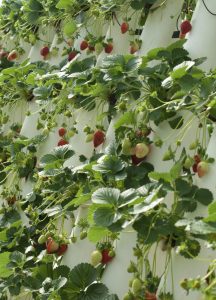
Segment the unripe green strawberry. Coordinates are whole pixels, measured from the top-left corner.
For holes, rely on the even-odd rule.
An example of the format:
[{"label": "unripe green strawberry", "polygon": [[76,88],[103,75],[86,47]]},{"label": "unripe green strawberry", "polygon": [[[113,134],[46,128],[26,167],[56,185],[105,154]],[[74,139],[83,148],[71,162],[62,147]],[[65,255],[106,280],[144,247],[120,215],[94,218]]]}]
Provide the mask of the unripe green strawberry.
[{"label": "unripe green strawberry", "polygon": [[128,274],[129,273],[133,273],[137,271],[137,270],[134,264],[131,262],[127,269]]},{"label": "unripe green strawberry", "polygon": [[47,241],[47,237],[45,235],[41,235],[38,239],[38,244],[43,244]]},{"label": "unripe green strawberry", "polygon": [[125,138],[123,141],[122,146],[122,153],[125,155],[131,155],[131,150],[132,146],[131,142],[129,138]]},{"label": "unripe green strawberry", "polygon": [[109,257],[115,257],[116,255],[115,251],[113,249],[108,252]]},{"label": "unripe green strawberry", "polygon": [[85,126],[83,129],[83,132],[87,133],[87,134],[91,132],[91,128],[89,126]]},{"label": "unripe green strawberry", "polygon": [[166,151],[163,156],[163,161],[167,161],[173,159],[174,158],[174,154],[170,149]]},{"label": "unripe green strawberry", "polygon": [[103,46],[102,43],[96,43],[95,46],[95,51],[98,56],[103,50]]},{"label": "unripe green strawberry", "polygon": [[71,138],[76,134],[75,130],[69,130],[67,134],[68,139],[69,138]]},{"label": "unripe green strawberry", "polygon": [[127,110],[127,106],[125,101],[121,101],[117,106],[117,108],[121,111],[126,111]]},{"label": "unripe green strawberry", "polygon": [[131,289],[133,282],[134,279],[130,279],[129,282],[129,284],[128,284]]},{"label": "unripe green strawberry", "polygon": [[163,145],[163,141],[160,139],[159,139],[154,142],[154,143],[156,147],[161,147]]},{"label": "unripe green strawberry", "polygon": [[189,149],[192,150],[196,149],[199,143],[199,141],[197,140],[193,142],[189,145]]},{"label": "unripe green strawberry", "polygon": [[44,128],[43,130],[43,134],[46,135],[50,134],[49,133],[49,129],[48,128]]},{"label": "unripe green strawberry", "polygon": [[185,279],[181,281],[180,284],[180,285],[183,289],[188,290],[188,281],[189,280]]},{"label": "unripe green strawberry", "polygon": [[82,240],[86,238],[87,236],[87,232],[86,231],[82,231],[80,234],[80,240]]},{"label": "unripe green strawberry", "polygon": [[73,243],[76,243],[77,239],[77,237],[73,236],[71,239],[72,244]]},{"label": "unripe green strawberry", "polygon": [[135,293],[135,295],[141,291],[142,287],[142,281],[141,283],[140,279],[136,278],[133,280],[132,287],[132,291],[134,295]]},{"label": "unripe green strawberry", "polygon": [[95,134],[91,133],[86,136],[86,140],[85,140],[87,143],[93,141],[94,135]]},{"label": "unripe green strawberry", "polygon": [[150,148],[149,150],[149,146],[144,143],[138,143],[135,147],[135,154],[137,158],[143,158],[147,156],[149,152]]},{"label": "unripe green strawberry", "polygon": [[91,263],[93,266],[97,266],[100,262],[101,264],[102,258],[102,253],[98,250],[96,250],[92,252],[91,255]]},{"label": "unripe green strawberry", "polygon": [[29,40],[30,44],[34,45],[36,41],[36,36],[34,34],[30,34],[29,36]]},{"label": "unripe green strawberry", "polygon": [[128,293],[124,295],[123,300],[133,300],[133,296]]},{"label": "unripe green strawberry", "polygon": [[189,169],[193,166],[194,162],[193,158],[189,156],[185,159],[184,166],[184,168]]}]

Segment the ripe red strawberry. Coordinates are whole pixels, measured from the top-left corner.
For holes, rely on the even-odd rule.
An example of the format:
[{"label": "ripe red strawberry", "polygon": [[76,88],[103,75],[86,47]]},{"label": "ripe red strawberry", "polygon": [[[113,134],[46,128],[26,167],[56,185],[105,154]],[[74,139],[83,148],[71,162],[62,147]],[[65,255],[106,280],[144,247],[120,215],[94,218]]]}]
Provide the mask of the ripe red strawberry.
[{"label": "ripe red strawberry", "polygon": [[123,22],[121,25],[121,30],[122,34],[123,34],[127,32],[129,28],[129,24],[127,22]]},{"label": "ripe red strawberry", "polygon": [[77,51],[73,51],[69,53],[68,56],[68,61],[69,61],[73,60],[76,56],[77,55]]},{"label": "ripe red strawberry", "polygon": [[16,50],[13,50],[8,54],[7,59],[8,61],[12,61],[16,59],[18,56],[18,54]]},{"label": "ripe red strawberry", "polygon": [[50,51],[48,46],[44,46],[40,51],[41,56],[45,57],[44,58],[48,55]]},{"label": "ripe red strawberry", "polygon": [[145,299],[148,300],[157,300],[156,294],[155,293],[151,293],[147,291],[146,293],[145,291]]},{"label": "ripe red strawberry", "polygon": [[145,158],[143,157],[144,158],[139,158],[135,155],[131,155],[132,163],[133,165],[137,165],[141,163]]},{"label": "ripe red strawberry", "polygon": [[192,26],[190,22],[191,21],[186,20],[182,22],[180,26],[180,30],[182,34],[186,34],[191,31],[192,27]]},{"label": "ripe red strawberry", "polygon": [[83,40],[80,45],[80,50],[82,50],[82,51],[88,48],[88,42],[85,40]]},{"label": "ripe red strawberry", "polygon": [[59,248],[59,244],[53,239],[50,237],[47,239],[46,245],[47,253],[52,254],[52,253],[56,253],[57,252]]},{"label": "ripe red strawberry", "polygon": [[110,41],[108,44],[107,43],[104,49],[105,53],[109,54],[110,53],[111,53],[113,49],[113,45]]},{"label": "ripe red strawberry", "polygon": [[60,139],[57,145],[59,146],[63,146],[64,145],[69,144],[69,142],[63,139]]},{"label": "ripe red strawberry", "polygon": [[60,127],[62,128],[59,128],[58,132],[59,136],[63,137],[66,133],[67,131],[64,127]]},{"label": "ripe red strawberry", "polygon": [[103,250],[102,251],[102,258],[101,262],[104,264],[106,264],[112,261],[114,256],[110,256],[110,250],[109,249],[105,249]]},{"label": "ripe red strawberry", "polygon": [[102,144],[104,142],[105,138],[105,133],[103,131],[99,130],[97,130],[94,134],[93,139],[93,143],[95,148]]},{"label": "ripe red strawberry", "polygon": [[57,250],[57,255],[60,256],[64,254],[67,250],[68,249],[68,245],[66,244],[61,244],[59,247],[58,252]]},{"label": "ripe red strawberry", "polygon": [[200,178],[207,174],[209,170],[209,166],[207,162],[203,161],[202,161],[198,163],[197,166],[197,171],[198,175]]}]

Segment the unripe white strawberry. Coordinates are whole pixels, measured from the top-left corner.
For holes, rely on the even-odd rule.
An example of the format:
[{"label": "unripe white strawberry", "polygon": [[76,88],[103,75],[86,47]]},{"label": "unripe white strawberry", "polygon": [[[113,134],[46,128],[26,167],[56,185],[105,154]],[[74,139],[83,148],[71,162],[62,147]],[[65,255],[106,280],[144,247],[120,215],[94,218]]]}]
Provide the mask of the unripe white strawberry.
[{"label": "unripe white strawberry", "polygon": [[97,266],[100,262],[101,264],[102,258],[102,253],[98,250],[96,250],[92,252],[91,255],[91,263],[93,266]]},{"label": "unripe white strawberry", "polygon": [[197,172],[199,177],[202,177],[207,174],[209,170],[209,166],[207,162],[203,161],[202,161],[198,163],[197,168]]},{"label": "unripe white strawberry", "polygon": [[144,143],[138,143],[135,148],[135,154],[137,158],[143,158],[148,155],[149,151],[149,146]]},{"label": "unripe white strawberry", "polygon": [[47,240],[45,235],[41,235],[38,239],[38,244],[44,244],[46,241]]},{"label": "unripe white strawberry", "polygon": [[135,295],[141,291],[142,287],[142,281],[141,283],[140,279],[136,278],[133,280],[132,287],[132,291],[134,295],[135,293]]},{"label": "unripe white strawberry", "polygon": [[122,144],[122,153],[125,155],[131,155],[131,146],[132,146],[131,142],[129,138],[125,138]]}]

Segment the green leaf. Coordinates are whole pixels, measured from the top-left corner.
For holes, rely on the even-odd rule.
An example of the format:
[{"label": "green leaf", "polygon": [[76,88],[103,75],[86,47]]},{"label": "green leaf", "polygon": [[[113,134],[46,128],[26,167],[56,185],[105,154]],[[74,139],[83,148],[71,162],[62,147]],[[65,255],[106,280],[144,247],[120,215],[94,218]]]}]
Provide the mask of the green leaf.
[{"label": "green leaf", "polygon": [[45,209],[43,212],[43,213],[48,215],[50,217],[61,213],[62,212],[62,208],[59,204],[58,206],[53,206],[55,207]]},{"label": "green leaf", "polygon": [[10,257],[11,253],[9,252],[4,252],[0,254],[0,278],[6,278],[10,276],[12,273],[13,275],[13,270],[8,269],[8,267],[7,266],[10,261]]},{"label": "green leaf", "polygon": [[67,278],[63,277],[59,277],[59,278],[52,281],[52,285],[54,289],[54,290],[58,290],[62,288],[67,282]]},{"label": "green leaf", "polygon": [[120,117],[116,123],[115,122],[114,128],[117,129],[124,125],[128,125],[135,124],[136,122],[136,120],[135,113],[131,111],[127,111],[129,112],[126,112]]},{"label": "green leaf", "polygon": [[43,7],[41,3],[39,1],[35,0],[30,0],[28,4],[29,8],[34,11],[39,12],[39,11],[43,11]]},{"label": "green leaf", "polygon": [[76,22],[72,20],[71,21],[66,23],[63,28],[63,30],[64,34],[68,37],[72,37],[72,36],[76,30],[77,28]]},{"label": "green leaf", "polygon": [[190,184],[186,181],[180,178],[178,178],[175,183],[176,189],[180,195],[181,196],[183,196],[187,194],[191,191],[192,188]]},{"label": "green leaf", "polygon": [[38,100],[48,100],[49,97],[51,92],[51,87],[47,88],[49,87],[41,86],[43,87],[38,87],[33,90],[33,94],[36,98]]},{"label": "green leaf", "polygon": [[83,290],[91,284],[97,279],[97,274],[98,276],[96,269],[91,265],[87,263],[82,263],[80,264],[79,264],[72,269],[69,275],[70,283],[71,287],[75,290]]},{"label": "green leaf", "polygon": [[170,121],[169,122],[171,128],[174,129],[178,129],[182,127],[184,122],[184,121],[183,117],[180,116]]},{"label": "green leaf", "polygon": [[[159,204],[165,199],[163,198],[159,198],[155,200],[149,204],[142,203],[134,206],[134,210],[133,210],[132,214],[139,214],[144,213],[152,209]],[[147,202],[148,197],[146,200]]]},{"label": "green leaf", "polygon": [[104,284],[100,283],[94,283],[88,287],[85,293],[86,294],[81,297],[78,299],[83,300],[105,300],[108,294],[108,289]]},{"label": "green leaf", "polygon": [[194,234],[199,235],[204,235],[208,234],[215,233],[216,229],[216,225],[214,224],[207,224],[201,220],[197,221],[194,221],[189,224],[186,228],[186,232],[187,231]]},{"label": "green leaf", "polygon": [[155,171],[151,172],[148,174],[150,179],[152,179],[158,181],[162,179],[163,180],[167,182],[171,182],[172,180],[171,174],[169,173],[164,172],[158,173],[160,172],[153,172]]},{"label": "green leaf", "polygon": [[139,197],[139,196],[136,191],[137,190],[130,188],[132,189],[129,189],[121,193],[119,200],[119,208],[123,207],[132,203],[138,199]]},{"label": "green leaf", "polygon": [[123,161],[116,156],[107,155],[103,155],[98,161],[98,164],[93,166],[92,169],[99,172],[104,173],[108,173],[115,174],[123,169],[125,165]]},{"label": "green leaf", "polygon": [[106,228],[97,226],[93,226],[92,228],[91,226],[88,232],[88,238],[91,242],[96,243],[100,241],[101,240],[106,237],[109,232]]},{"label": "green leaf", "polygon": [[56,8],[61,9],[67,9],[73,6],[74,5],[74,1],[72,0],[61,0],[57,3]]},{"label": "green leaf", "polygon": [[194,196],[194,199],[204,205],[209,205],[213,200],[213,196],[212,192],[207,189],[203,188],[201,188],[197,190]]},{"label": "green leaf", "polygon": [[92,202],[98,204],[110,204],[115,206],[118,204],[118,200],[120,196],[120,192],[118,189],[110,188],[101,188],[99,189],[93,193],[92,198]]},{"label": "green leaf", "polygon": [[146,212],[153,208],[162,202],[164,198],[158,198],[158,194],[161,188],[161,184],[160,186],[146,197],[142,203],[135,205],[133,210],[132,214],[138,214]]},{"label": "green leaf", "polygon": [[131,57],[127,63],[125,67],[125,71],[128,72],[134,71],[138,69],[138,68],[142,63],[142,59],[138,57],[134,57],[133,55],[129,56],[130,57]]},{"label": "green leaf", "polygon": [[94,213],[94,220],[96,224],[96,225],[104,227],[108,227],[109,226],[113,223],[115,216],[115,212],[112,208],[108,207],[99,207]]},{"label": "green leaf", "polygon": [[58,159],[55,155],[51,154],[47,154],[43,156],[40,161],[42,165],[51,164],[55,163]]},{"label": "green leaf", "polygon": [[177,162],[170,170],[170,174],[172,181],[177,180],[175,179],[179,178],[180,175],[182,170],[182,164],[179,162]]},{"label": "green leaf", "polygon": [[125,59],[123,55],[116,54],[118,55],[114,55],[106,56],[103,60],[101,65],[101,69],[103,70],[110,69],[114,67],[120,66],[123,67],[125,63]]},{"label": "green leaf", "polygon": [[57,158],[66,160],[72,157],[75,153],[73,150],[71,145],[66,145],[59,147],[55,147],[52,153],[57,157]]},{"label": "green leaf", "polygon": [[194,66],[195,62],[193,61],[184,61],[184,62],[176,66],[171,73],[171,77],[174,79],[178,79],[186,75],[188,70]]}]

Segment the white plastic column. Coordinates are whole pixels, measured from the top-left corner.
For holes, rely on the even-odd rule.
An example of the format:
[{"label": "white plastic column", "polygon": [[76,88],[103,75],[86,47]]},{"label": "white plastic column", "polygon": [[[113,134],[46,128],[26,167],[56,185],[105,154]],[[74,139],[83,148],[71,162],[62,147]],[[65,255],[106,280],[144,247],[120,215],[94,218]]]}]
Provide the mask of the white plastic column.
[{"label": "white plastic column", "polygon": [[[216,67],[216,55],[214,50],[214,45],[216,41],[215,34],[216,36],[216,16],[212,16],[206,9],[203,4],[202,0],[199,0],[192,18],[192,31],[187,35],[188,39],[185,45],[185,47],[193,58],[203,57],[207,57],[207,61],[201,66],[205,70]],[[201,251],[198,257],[192,260],[186,260],[182,257],[178,255],[173,251],[172,256],[172,260],[173,276],[171,270],[171,265],[167,275],[167,279],[164,277],[160,284],[159,291],[165,289],[172,292],[172,280],[174,287],[174,299],[177,300],[185,299],[196,300],[200,300],[202,297],[200,293],[194,292],[191,293],[187,296],[183,289],[179,287],[179,283],[183,278],[197,277],[198,275],[203,276],[207,273],[208,266],[211,261],[215,257],[214,253],[209,250],[205,247],[203,242],[201,242]],[[210,166],[210,171],[206,176],[201,179],[196,178],[196,184],[200,187],[204,187],[210,189],[214,195],[216,195],[214,177],[216,174],[216,166],[215,163]],[[207,148],[207,154],[211,157],[216,158],[215,152],[216,132],[215,129]],[[201,216],[207,216],[207,209],[205,206],[199,205],[197,210],[192,214],[188,214],[188,217]],[[216,12],[216,2],[212,0],[204,0],[210,10]],[[193,139],[193,134],[191,134],[191,138]]]}]

